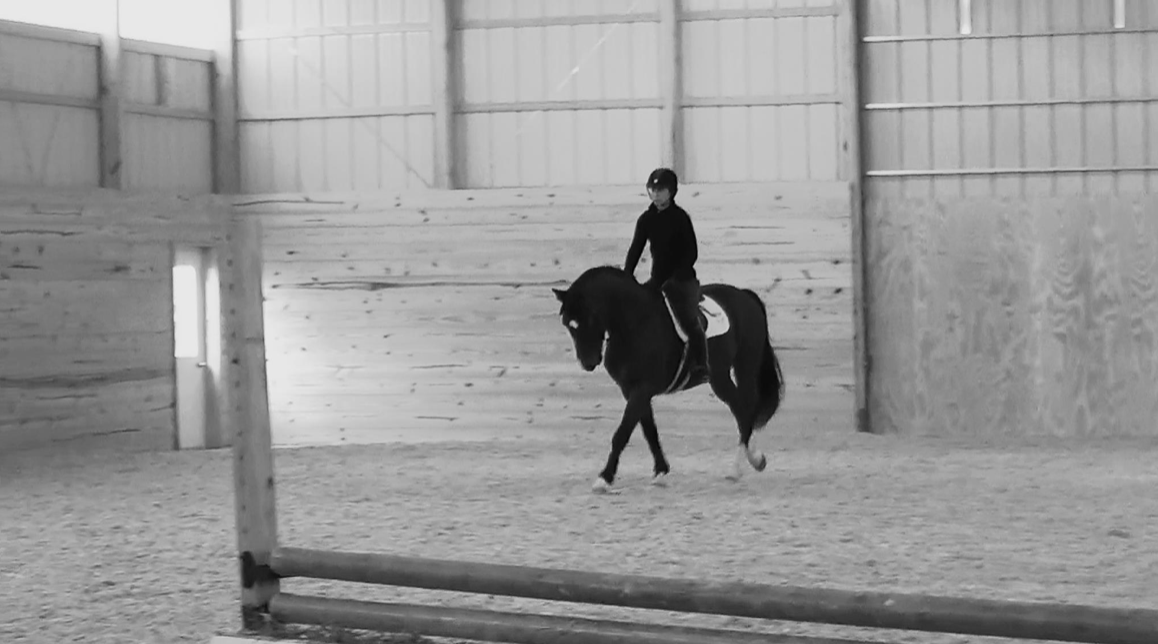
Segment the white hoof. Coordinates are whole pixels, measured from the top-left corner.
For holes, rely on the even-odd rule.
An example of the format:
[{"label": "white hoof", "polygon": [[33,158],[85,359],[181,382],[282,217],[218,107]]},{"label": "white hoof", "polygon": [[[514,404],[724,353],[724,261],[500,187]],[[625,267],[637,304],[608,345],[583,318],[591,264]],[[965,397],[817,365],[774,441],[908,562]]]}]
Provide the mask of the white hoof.
[{"label": "white hoof", "polygon": [[758,472],[764,471],[767,465],[767,458],[763,452],[750,452],[748,458],[749,462],[753,468]]},{"label": "white hoof", "polygon": [[611,492],[611,485],[600,476],[596,480],[592,487],[592,492],[598,494],[606,494]]},{"label": "white hoof", "polygon": [[737,482],[743,478],[744,470],[744,465],[748,458],[748,453],[744,446],[740,445],[738,448],[733,465],[733,470],[731,474],[726,475],[726,479],[733,482]]},{"label": "white hoof", "polygon": [[667,473],[661,473],[654,476],[651,482],[652,485],[658,487],[667,487]]}]

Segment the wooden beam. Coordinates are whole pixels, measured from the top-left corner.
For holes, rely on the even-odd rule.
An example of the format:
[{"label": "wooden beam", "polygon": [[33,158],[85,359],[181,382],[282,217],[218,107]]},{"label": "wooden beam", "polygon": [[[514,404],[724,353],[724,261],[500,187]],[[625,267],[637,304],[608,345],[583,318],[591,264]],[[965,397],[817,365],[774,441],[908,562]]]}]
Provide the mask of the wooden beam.
[{"label": "wooden beam", "polygon": [[241,190],[241,183],[235,48],[236,44],[235,34],[236,0],[218,0],[215,4],[218,14],[213,63],[214,162],[214,192],[221,194],[238,194]]},{"label": "wooden beam", "polygon": [[680,0],[659,2],[660,10],[659,47],[660,61],[661,96],[663,103],[661,127],[662,163],[682,176],[683,162],[682,127],[682,61],[680,31]]},{"label": "wooden beam", "polygon": [[430,3],[431,11],[431,48],[434,119],[434,187],[442,189],[454,189],[458,184],[455,168],[456,162],[454,153],[457,70],[454,42],[454,9],[452,0],[434,0]]},{"label": "wooden beam", "polygon": [[990,599],[882,591],[851,590],[749,582],[733,582],[513,565],[383,554],[286,547],[276,549],[271,560],[272,569],[284,578],[295,577],[629,608],[873,628],[1088,643],[1153,644],[1158,627],[1158,608],[1117,608],[1092,605]]},{"label": "wooden beam", "polygon": [[850,210],[854,353],[854,396],[857,431],[872,432],[869,397],[871,380],[870,339],[868,335],[868,312],[869,308],[866,225],[864,211],[863,183],[864,177],[861,119],[862,113],[862,101],[860,87],[860,28],[858,12],[858,0],[843,0],[843,9],[837,19],[838,45],[840,52],[840,88],[842,96],[840,157],[842,178],[848,181]]},{"label": "wooden beam", "polygon": [[280,589],[278,579],[269,572],[270,557],[277,546],[276,506],[264,339],[261,226],[257,217],[235,217],[231,221],[226,269],[223,273],[223,338],[228,356],[225,367],[230,384],[223,421],[233,436],[233,468],[235,484],[235,503],[241,585],[241,610],[243,626],[259,627],[269,601]]},{"label": "wooden beam", "polygon": [[111,16],[104,21],[100,36],[99,56],[100,122],[99,156],[100,160],[100,186],[118,190],[123,188],[123,151],[122,130],[123,110],[121,96],[123,80],[123,59],[119,25],[119,0],[110,0]]},{"label": "wooden beam", "polygon": [[[691,626],[654,624],[538,614],[526,612],[505,612],[477,609],[376,602],[318,597],[280,593],[271,603],[271,617],[282,624],[305,624],[414,635],[476,641],[504,642],[512,644],[566,644],[580,642],[587,644],[757,644],[867,644],[850,640],[788,635],[776,635],[763,632],[704,628]],[[239,642],[225,644],[272,644],[268,642]]]}]

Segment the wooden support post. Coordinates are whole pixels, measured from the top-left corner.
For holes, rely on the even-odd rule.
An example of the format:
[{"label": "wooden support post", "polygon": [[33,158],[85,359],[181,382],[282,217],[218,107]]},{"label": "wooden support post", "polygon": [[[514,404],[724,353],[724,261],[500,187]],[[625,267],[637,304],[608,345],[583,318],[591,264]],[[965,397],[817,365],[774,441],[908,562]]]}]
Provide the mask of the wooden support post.
[{"label": "wooden support post", "polygon": [[103,188],[123,189],[123,154],[122,131],[123,107],[121,97],[123,74],[123,58],[119,24],[119,0],[110,0],[111,15],[105,20],[100,35],[99,62],[99,138],[100,184]]},{"label": "wooden support post", "polygon": [[455,114],[457,102],[457,60],[454,31],[455,17],[453,0],[431,0],[431,32],[434,120],[434,183],[436,188],[453,189],[458,186],[455,153]]},{"label": "wooden support post", "polygon": [[214,166],[214,192],[221,194],[238,194],[241,189],[237,86],[236,81],[236,41],[235,34],[236,0],[218,0],[214,4],[218,14],[214,52],[213,75],[214,151],[212,158]]},{"label": "wooden support post", "polygon": [[660,75],[662,104],[661,129],[663,164],[671,168],[682,178],[684,161],[682,122],[682,65],[680,13],[680,0],[664,0],[659,3],[660,26],[659,35]]},{"label": "wooden support post", "polygon": [[270,558],[277,545],[275,491],[264,341],[261,240],[260,224],[258,218],[233,215],[229,237],[231,286],[225,298],[230,324],[224,335],[229,344],[231,388],[228,421],[233,434],[236,521],[240,562],[242,622],[246,629],[260,628],[268,608],[269,600],[280,590],[280,584],[269,568]]},{"label": "wooden support post", "polygon": [[838,45],[841,53],[840,70],[840,85],[842,98],[841,131],[841,176],[849,183],[853,312],[855,403],[857,430],[863,432],[873,432],[869,411],[869,396],[871,381],[870,340],[868,336],[868,278],[863,181],[863,151],[861,130],[862,104],[860,88],[860,71],[861,33],[858,14],[858,0],[843,0],[843,7],[837,19]]}]

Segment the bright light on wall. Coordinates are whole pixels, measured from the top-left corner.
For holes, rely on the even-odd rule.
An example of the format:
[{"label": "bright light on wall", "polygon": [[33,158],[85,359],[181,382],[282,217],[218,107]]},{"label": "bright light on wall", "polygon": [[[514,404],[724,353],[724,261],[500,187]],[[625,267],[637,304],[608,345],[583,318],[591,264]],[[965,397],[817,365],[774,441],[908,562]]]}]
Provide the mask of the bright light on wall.
[{"label": "bright light on wall", "polygon": [[173,267],[173,289],[175,358],[197,358],[200,354],[200,323],[198,276],[196,268],[188,265],[181,265]]},{"label": "bright light on wall", "polygon": [[120,22],[121,36],[125,38],[207,49],[212,48],[216,39],[217,9],[222,3],[202,0],[120,0]]},{"label": "bright light on wall", "polygon": [[104,32],[115,11],[119,13],[120,35],[125,38],[207,49],[212,48],[215,40],[215,30],[218,23],[217,3],[207,3],[202,0],[112,0],[0,0],[0,20],[8,20],[97,33]]}]

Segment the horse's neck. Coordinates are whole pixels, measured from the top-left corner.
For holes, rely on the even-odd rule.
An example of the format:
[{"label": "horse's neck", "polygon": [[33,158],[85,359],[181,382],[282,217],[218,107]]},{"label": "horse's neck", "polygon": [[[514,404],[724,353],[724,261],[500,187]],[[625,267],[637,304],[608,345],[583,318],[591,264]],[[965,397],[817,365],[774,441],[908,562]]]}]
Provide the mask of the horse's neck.
[{"label": "horse's neck", "polygon": [[627,332],[631,329],[640,325],[652,314],[652,309],[649,294],[635,283],[631,282],[616,282],[606,290],[604,297],[603,308],[606,325],[610,334],[614,335]]}]

